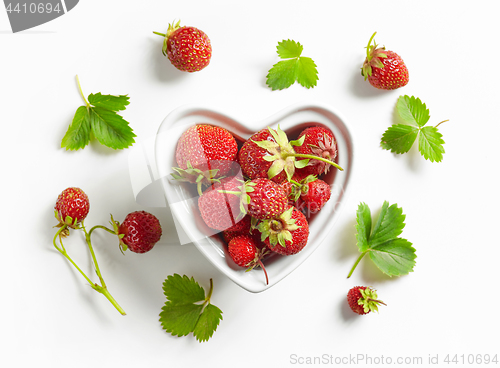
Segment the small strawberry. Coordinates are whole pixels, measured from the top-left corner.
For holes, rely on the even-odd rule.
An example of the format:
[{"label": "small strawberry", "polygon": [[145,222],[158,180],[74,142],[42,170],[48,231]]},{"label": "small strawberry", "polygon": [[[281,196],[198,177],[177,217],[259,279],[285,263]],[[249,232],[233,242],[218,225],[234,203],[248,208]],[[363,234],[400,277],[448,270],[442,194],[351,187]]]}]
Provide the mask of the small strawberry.
[{"label": "small strawberry", "polygon": [[198,199],[198,207],[202,218],[207,226],[213,229],[221,231],[227,230],[236,224],[240,219],[240,196],[232,193],[240,190],[242,183],[237,177],[227,177],[212,185],[204,191],[202,195]]},{"label": "small strawberry", "polygon": [[378,311],[378,305],[380,304],[387,305],[378,299],[377,295],[376,290],[372,289],[368,287],[361,286],[357,286],[350,289],[347,295],[347,300],[350,307],[355,313],[362,315],[369,313],[372,311]]},{"label": "small strawberry", "polygon": [[301,210],[307,217],[320,211],[326,203],[331,198],[331,188],[326,182],[320,179],[317,179],[311,175],[301,182],[300,193],[297,208]]},{"label": "small strawberry", "polygon": [[129,213],[121,224],[116,223],[112,220],[116,232],[120,239],[120,246],[123,252],[128,249],[135,253],[145,253],[151,250],[160,239],[162,234],[162,229],[159,220],[153,215],[144,211],[134,211],[136,212]]},{"label": "small strawberry", "polygon": [[262,237],[270,250],[281,255],[290,255],[298,253],[306,246],[309,233],[309,228],[308,223],[303,213],[291,206],[277,218],[268,220],[261,221],[258,226],[258,230],[262,233]]},{"label": "small strawberry", "polygon": [[386,51],[385,47],[377,48],[378,45],[374,41],[372,46],[372,40],[374,40],[375,32],[370,39],[367,47],[367,56],[363,64],[361,73],[365,80],[368,79],[369,83],[376,88],[380,89],[391,90],[405,86],[409,81],[409,75],[407,67],[401,57],[393,51]]},{"label": "small strawberry", "polygon": [[165,38],[162,50],[163,53],[178,70],[189,72],[195,72],[203,69],[209,65],[212,54],[212,49],[210,40],[204,32],[194,27],[180,27],[180,20],[175,25],[170,23],[166,34],[152,32]]},{"label": "small strawberry", "polygon": [[66,225],[69,227],[74,229],[79,228],[79,224],[86,218],[89,212],[89,198],[81,188],[71,187],[66,189],[58,196],[55,207],[55,216],[59,223],[59,227]]},{"label": "small strawberry", "polygon": [[[336,160],[337,154],[337,145],[335,137],[329,129],[319,126],[313,126],[305,129],[299,135],[299,139],[305,137],[302,145],[295,147],[295,151],[300,154],[304,154],[316,156],[332,161]],[[318,175],[326,174],[332,166],[325,162],[315,159],[311,159],[305,167],[297,169],[297,172],[304,177],[310,175]]]},{"label": "small strawberry", "polygon": [[260,250],[257,246],[257,244],[254,238],[248,235],[240,235],[232,238],[228,245],[228,251],[233,261],[238,265],[242,267],[248,267],[247,272],[259,265],[263,270],[266,278],[266,284],[268,284],[268,277],[267,272],[261,260],[262,258],[269,250]]},{"label": "small strawberry", "polygon": [[198,184],[198,191],[201,196],[201,184],[210,184],[214,178],[224,176],[236,165],[235,160],[237,156],[238,147],[235,138],[230,132],[223,128],[206,124],[197,124],[187,129],[181,136],[177,144],[175,157],[179,168],[172,168],[177,172],[173,175],[174,179]]}]

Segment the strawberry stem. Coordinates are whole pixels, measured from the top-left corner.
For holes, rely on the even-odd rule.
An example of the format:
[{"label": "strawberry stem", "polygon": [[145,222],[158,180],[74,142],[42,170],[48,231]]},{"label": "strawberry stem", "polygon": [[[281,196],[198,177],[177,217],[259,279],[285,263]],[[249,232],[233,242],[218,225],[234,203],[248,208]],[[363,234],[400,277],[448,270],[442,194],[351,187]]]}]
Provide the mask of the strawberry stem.
[{"label": "strawberry stem", "polygon": [[366,48],[367,50],[367,60],[370,61],[371,59],[370,47],[371,43],[375,36],[377,32],[375,32],[371,37]]},{"label": "strawberry stem", "polygon": [[89,102],[87,101],[83,93],[79,79],[78,75],[76,75],[76,79],[80,93],[87,107],[89,108],[90,106]]},{"label": "strawberry stem", "polygon": [[348,278],[350,278],[353,272],[361,260],[367,252],[367,251],[364,252],[360,254],[362,255],[360,255],[351,269],[347,277]]},{"label": "strawberry stem", "polygon": [[443,123],[449,121],[449,119],[445,120],[437,124],[435,127],[436,128]]},{"label": "strawberry stem", "polygon": [[379,300],[368,298],[367,297],[367,301],[371,301],[377,303],[378,303],[382,304],[386,306],[388,305],[383,302]]},{"label": "strawberry stem", "polygon": [[154,34],[164,37],[166,37],[166,34],[165,34],[158,32],[153,31]]},{"label": "strawberry stem", "polygon": [[264,272],[266,279],[266,285],[270,284],[269,283],[268,275],[266,270],[261,260],[259,258],[257,264],[261,267]]},{"label": "strawberry stem", "polygon": [[331,165],[335,167],[341,171],[344,169],[334,162],[327,159],[323,158],[322,157],[308,154],[301,154],[295,153],[291,155],[291,156],[303,158],[313,159],[317,160],[322,161]]}]

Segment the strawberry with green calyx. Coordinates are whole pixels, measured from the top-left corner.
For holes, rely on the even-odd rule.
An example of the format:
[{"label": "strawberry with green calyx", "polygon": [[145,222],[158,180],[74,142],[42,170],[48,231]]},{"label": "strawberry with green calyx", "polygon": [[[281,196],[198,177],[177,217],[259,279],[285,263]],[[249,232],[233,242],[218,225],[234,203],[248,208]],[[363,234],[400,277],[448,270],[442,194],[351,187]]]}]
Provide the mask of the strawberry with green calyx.
[{"label": "strawberry with green calyx", "polygon": [[215,181],[231,172],[236,164],[235,161],[237,157],[238,147],[235,138],[229,131],[224,128],[207,124],[196,124],[183,132],[177,143],[175,156],[178,168],[172,168],[176,173],[171,174],[175,180],[186,181],[197,184],[199,194],[202,194],[201,184],[210,185]]},{"label": "strawberry with green calyx", "polygon": [[223,193],[238,195],[240,198],[240,217],[247,214],[256,219],[268,219],[277,217],[285,211],[288,201],[283,187],[269,179],[263,178],[258,178],[244,182],[239,191],[220,191]]},{"label": "strawberry with green calyx", "polygon": [[384,47],[379,48],[374,39],[376,32],[370,38],[367,48],[367,56],[361,69],[361,74],[366,81],[367,78],[371,85],[378,89],[391,90],[405,86],[409,81],[409,75],[407,67],[401,57],[393,51],[386,51]]},{"label": "strawberry with green calyx", "polygon": [[155,32],[153,33],[164,37],[162,52],[177,69],[191,73],[202,70],[209,65],[212,54],[212,49],[210,40],[204,32],[194,27],[180,26],[180,20],[176,23],[169,24],[166,34]]},{"label": "strawberry with green calyx", "polygon": [[[239,152],[238,157],[243,173],[251,179],[262,178],[268,178],[278,183],[289,180],[293,177],[296,168],[303,168],[308,164],[310,159],[315,159],[320,160],[338,168],[340,170],[344,170],[337,164],[327,159],[309,154],[301,154],[296,152],[293,148],[303,144],[305,137],[290,142],[285,132],[278,126],[277,130],[270,128],[265,129],[258,132],[245,142]],[[296,159],[301,157],[301,161]]]},{"label": "strawberry with green calyx", "polygon": [[291,206],[277,218],[261,221],[257,227],[262,235],[262,239],[267,245],[269,249],[276,253],[283,255],[290,255],[298,253],[306,246],[309,233],[309,228],[307,220],[303,213]]},{"label": "strawberry with green calyx", "polygon": [[376,290],[368,287],[361,286],[357,286],[350,289],[347,295],[347,300],[350,307],[354,312],[360,315],[368,314],[373,311],[378,312],[378,304],[386,305],[385,303],[379,300],[377,295]]},{"label": "strawberry with green calyx", "polygon": [[120,249],[122,253],[128,249],[133,252],[138,254],[149,252],[160,239],[162,235],[162,230],[161,225],[157,217],[145,211],[134,211],[136,212],[129,213],[121,224],[113,219],[111,215],[111,223],[113,227],[114,233],[118,236],[119,240]]},{"label": "strawberry with green calyx", "polygon": [[55,216],[59,223],[58,223],[57,227],[61,227],[65,225],[73,229],[79,228],[80,224],[88,215],[90,207],[89,199],[86,193],[79,188],[71,187],[64,190],[58,197],[54,208],[55,212]]},{"label": "strawberry with green calyx", "polygon": [[[103,226],[99,225],[92,227],[88,233],[84,225],[84,220],[88,213],[89,205],[88,197],[81,189],[75,188],[68,188],[62,192],[57,201],[56,206],[56,218],[60,219],[64,218],[65,222],[60,222],[58,226],[59,227],[53,239],[53,245],[78,271],[85,279],[93,289],[105,296],[122,315],[126,314],[122,307],[116,301],[109,292],[102,276],[93,247],[91,241],[92,232],[98,228],[102,228],[111,233],[115,232]],[[100,281],[100,285],[92,281],[74,261],[69,255],[66,250],[63,243],[63,238],[69,235],[69,228],[77,230],[83,230],[86,243],[92,258],[92,261],[96,274]]]},{"label": "strawberry with green calyx", "polygon": [[326,182],[320,179],[316,179],[315,176],[310,175],[303,180],[300,184],[300,194],[297,207],[299,209],[308,217],[313,214],[319,212],[329,200],[331,196],[331,188]]},{"label": "strawberry with green calyx", "polygon": [[[302,145],[295,147],[295,151],[300,154],[307,154],[323,158],[332,161],[336,160],[337,154],[337,145],[335,137],[331,131],[331,130],[321,126],[314,126],[304,129],[299,135],[299,139],[305,137]],[[317,175],[317,176],[328,173],[331,166],[327,162],[321,161],[318,159],[311,159],[306,166],[297,170],[302,176],[313,175]]]},{"label": "strawberry with green calyx", "polygon": [[269,249],[259,249],[255,240],[251,235],[240,235],[232,238],[228,245],[228,251],[233,261],[238,265],[242,267],[247,267],[247,272],[253,270],[256,266],[260,266],[263,270],[266,278],[266,284],[269,284],[267,272],[261,259],[270,252]]}]

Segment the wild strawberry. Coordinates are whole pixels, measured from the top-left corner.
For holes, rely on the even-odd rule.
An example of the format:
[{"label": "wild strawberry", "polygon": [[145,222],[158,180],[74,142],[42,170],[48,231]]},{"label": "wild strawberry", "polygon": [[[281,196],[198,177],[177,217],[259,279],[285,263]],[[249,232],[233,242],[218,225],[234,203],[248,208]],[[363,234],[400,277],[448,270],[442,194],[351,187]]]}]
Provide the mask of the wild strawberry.
[{"label": "wild strawberry", "polygon": [[[319,126],[314,126],[304,129],[299,135],[299,139],[305,137],[302,145],[295,147],[295,151],[300,154],[303,154],[317,156],[330,161],[334,161],[337,156],[337,146],[335,137],[329,129]],[[323,161],[316,159],[311,159],[305,167],[297,169],[297,172],[304,177],[311,175],[315,175],[319,176],[328,172],[331,166],[331,165]]]},{"label": "wild strawberry", "polygon": [[66,225],[74,229],[78,228],[80,223],[86,218],[89,212],[89,198],[81,188],[71,187],[66,189],[58,196],[55,207],[55,216],[59,223],[59,227]]},{"label": "wild strawberry", "polygon": [[224,193],[224,191],[232,192],[236,192],[240,190],[242,183],[237,177],[227,177],[212,185],[204,191],[202,195],[198,199],[198,207],[202,218],[208,227],[221,231],[229,229],[239,221],[240,209],[240,195],[229,193]]},{"label": "wild strawberry", "polygon": [[303,213],[291,206],[277,218],[268,220],[261,221],[258,226],[259,231],[263,234],[264,241],[270,250],[282,255],[290,255],[298,253],[306,246],[309,233],[309,228],[308,223]]},{"label": "wild strawberry", "polygon": [[376,31],[370,39],[367,47],[367,56],[364,62],[361,73],[365,80],[368,79],[369,83],[376,88],[380,89],[391,90],[405,86],[409,81],[409,75],[407,67],[401,57],[393,51],[386,51],[385,47],[377,48],[378,45],[374,41],[372,46],[372,41],[376,33]]},{"label": "wild strawberry", "polygon": [[159,220],[153,215],[144,211],[135,211],[127,215],[121,225],[115,224],[118,229],[118,235],[120,239],[120,245],[122,250],[130,249],[133,253],[145,253],[151,250],[160,239],[162,234],[162,229]]},{"label": "wild strawberry", "polygon": [[170,23],[166,34],[152,32],[156,34],[164,37],[164,41],[162,49],[163,53],[178,70],[189,72],[194,72],[199,71],[209,65],[212,54],[212,49],[210,41],[207,35],[202,31],[194,27],[180,27],[180,21],[174,25]]},{"label": "wild strawberry", "polygon": [[320,179],[317,179],[313,176],[308,176],[303,182],[300,187],[300,195],[298,199],[298,203],[297,208],[301,210],[307,217],[320,211],[326,203],[331,197],[331,189],[329,185],[324,181]]},{"label": "wild strawberry", "polygon": [[228,247],[228,251],[233,261],[238,265],[242,267],[248,267],[247,271],[259,266],[263,269],[266,279],[266,284],[268,284],[268,277],[267,272],[261,260],[262,258],[268,250],[267,249],[263,251],[258,248],[256,242],[254,238],[248,235],[240,235],[235,237],[229,242]]},{"label": "wild strawberry", "polygon": [[368,287],[361,286],[357,286],[350,289],[347,295],[347,300],[350,307],[355,313],[362,315],[367,314],[372,311],[378,311],[378,305],[380,304],[387,305],[378,299],[377,295],[376,290],[372,289]]},{"label": "wild strawberry", "polygon": [[233,166],[236,166],[235,161],[237,155],[238,147],[235,138],[230,132],[223,128],[206,124],[198,124],[191,127],[184,132],[177,143],[176,152],[176,161],[180,168],[174,168],[177,174],[172,174],[174,179],[198,184],[198,191],[201,196],[201,183],[209,184],[213,178],[224,176],[229,173]]},{"label": "wild strawberry", "polygon": [[250,235],[251,225],[251,218],[248,214],[241,219],[241,220],[237,222],[232,226],[223,231],[222,234],[224,239],[227,244],[231,241],[230,240],[239,235]]}]

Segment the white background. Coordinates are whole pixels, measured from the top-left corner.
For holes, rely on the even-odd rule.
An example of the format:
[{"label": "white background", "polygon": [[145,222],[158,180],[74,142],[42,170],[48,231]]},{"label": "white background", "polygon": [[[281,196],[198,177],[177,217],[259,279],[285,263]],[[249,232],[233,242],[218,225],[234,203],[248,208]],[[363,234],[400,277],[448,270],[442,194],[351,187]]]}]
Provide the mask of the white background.
[{"label": "white background", "polygon": [[[146,366],[154,367],[247,366],[283,367],[300,365],[297,358],[367,354],[373,358],[422,357],[424,365],[437,354],[443,367],[446,354],[500,354],[498,343],[498,228],[498,99],[498,30],[496,2],[430,1],[251,1],[109,1],[85,0],[61,18],[24,32],[12,35],[5,11],[0,10],[0,98],[2,190],[1,336],[0,359],[12,367],[39,366],[63,367]],[[85,93],[129,94],[131,103],[123,115],[131,124],[140,141],[154,135],[166,114],[185,103],[208,105],[246,121],[259,121],[295,102],[314,101],[328,103],[346,117],[355,141],[355,173],[342,215],[318,250],[282,282],[261,294],[251,294],[221,275],[192,244],[180,246],[166,208],[143,208],[135,202],[129,175],[127,150],[116,152],[94,143],[83,150],[68,153],[59,144],[78,106],[83,104],[74,80],[78,73]],[[148,255],[120,254],[115,237],[103,232],[95,237],[94,246],[108,289],[128,313],[123,318],[103,296],[93,291],[52,246],[53,207],[58,194],[69,185],[83,188],[92,202],[86,225],[106,224],[111,212],[120,222],[130,211],[144,209],[158,216],[165,230],[161,241]],[[365,201],[376,214],[385,199],[402,207],[407,217],[403,236],[414,243],[418,257],[414,273],[397,278],[386,277],[364,258],[350,280],[345,278],[357,256],[354,224],[357,205]],[[193,275],[207,290],[210,277],[214,282],[213,304],[222,309],[224,318],[211,340],[201,344],[192,337],[172,337],[161,329],[157,317],[165,300],[161,287],[164,278],[174,273]],[[447,144],[442,163],[427,162],[414,150],[399,157],[379,148],[380,136],[393,121],[395,103],[401,93],[420,97],[430,109],[432,126],[447,118],[451,120],[439,127]],[[151,31],[166,31],[168,23],[177,18],[208,33],[214,50],[210,66],[196,74],[178,72],[161,53],[162,39]],[[290,38],[304,44],[303,55],[313,58],[319,68],[319,85],[310,91],[296,84],[285,91],[272,91],[264,84],[267,71],[277,61],[276,42]],[[377,91],[359,76],[367,41],[375,30],[378,42],[399,53],[409,67],[410,81],[406,87],[393,91]],[[387,305],[377,314],[358,316],[349,311],[344,295],[357,284],[374,286]],[[78,233],[65,244],[76,260],[91,275],[90,261]]]}]

